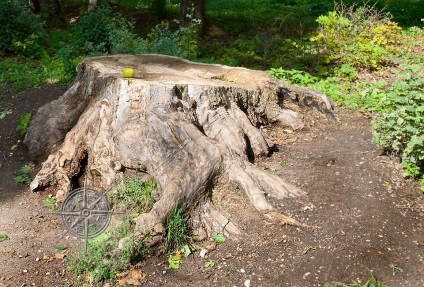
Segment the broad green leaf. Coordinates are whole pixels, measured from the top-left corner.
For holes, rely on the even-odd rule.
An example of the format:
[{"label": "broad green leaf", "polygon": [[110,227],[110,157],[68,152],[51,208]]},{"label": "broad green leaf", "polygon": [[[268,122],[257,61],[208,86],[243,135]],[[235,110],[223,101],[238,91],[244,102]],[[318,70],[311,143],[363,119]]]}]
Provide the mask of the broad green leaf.
[{"label": "broad green leaf", "polygon": [[213,237],[213,239],[216,243],[221,244],[225,243],[226,240],[224,235],[220,233],[216,233]]}]

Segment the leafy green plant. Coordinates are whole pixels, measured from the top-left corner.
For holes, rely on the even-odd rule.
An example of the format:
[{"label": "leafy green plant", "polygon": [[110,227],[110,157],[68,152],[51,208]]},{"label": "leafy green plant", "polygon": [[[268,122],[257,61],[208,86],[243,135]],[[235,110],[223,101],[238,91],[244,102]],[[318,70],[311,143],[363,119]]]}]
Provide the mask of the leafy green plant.
[{"label": "leafy green plant", "polygon": [[46,208],[47,206],[47,208],[52,211],[57,210],[59,209],[57,208],[59,208],[55,198],[54,198],[50,196],[51,197],[45,198],[47,199],[42,200],[42,202]]},{"label": "leafy green plant", "polygon": [[187,244],[190,244],[191,240],[186,222],[184,216],[183,210],[177,205],[176,205],[173,212],[171,216],[166,217],[165,224],[166,230],[167,232],[164,244],[165,251],[169,251],[176,250]]},{"label": "leafy green plant", "polygon": [[424,133],[423,129],[424,123],[424,81],[423,74],[413,66],[407,66],[408,69],[400,75],[401,80],[392,84],[388,90],[389,92],[382,97],[377,108],[382,112],[380,116],[374,119],[372,123],[374,128],[373,141],[385,148],[386,152],[400,156],[403,165],[406,171],[403,176],[417,178],[423,178],[424,168]]},{"label": "leafy green plant", "polygon": [[14,179],[15,183],[19,184],[30,183],[32,180],[31,174],[32,170],[32,166],[30,165],[24,165],[16,174],[15,172]]},{"label": "leafy green plant", "polygon": [[207,268],[211,268],[215,267],[215,263],[213,261],[210,261],[206,262],[204,266]]},{"label": "leafy green plant", "polygon": [[28,113],[20,117],[20,121],[16,129],[20,134],[22,136],[26,134],[30,121],[32,114],[30,113]]},{"label": "leafy green plant", "polygon": [[226,239],[224,235],[220,233],[215,233],[215,236],[214,234],[213,239],[216,243],[221,244],[225,243]]},{"label": "leafy green plant", "polygon": [[182,259],[181,253],[182,252],[178,251],[174,254],[176,255],[169,255],[168,259],[169,267],[173,269],[179,269],[183,262]]},{"label": "leafy green plant", "polygon": [[285,167],[286,165],[286,164],[285,160],[281,160],[280,165],[281,167]]}]

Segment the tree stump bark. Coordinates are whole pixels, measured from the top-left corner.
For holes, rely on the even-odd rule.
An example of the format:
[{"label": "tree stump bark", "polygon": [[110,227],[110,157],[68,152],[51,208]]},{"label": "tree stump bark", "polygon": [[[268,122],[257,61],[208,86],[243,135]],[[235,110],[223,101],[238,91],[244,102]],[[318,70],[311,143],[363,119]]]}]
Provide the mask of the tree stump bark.
[{"label": "tree stump bark", "polygon": [[[332,114],[330,102],[324,94],[305,88],[292,86],[273,78],[264,72],[218,65],[200,64],[173,57],[158,55],[117,55],[105,57],[86,58],[78,67],[78,75],[74,84],[63,96],[39,109],[31,122],[25,140],[30,154],[36,159],[47,158],[30,186],[33,191],[51,186],[55,188],[59,199],[75,188],[83,172],[91,187],[107,190],[114,184],[117,177],[127,169],[142,171],[155,177],[159,188],[159,198],[152,210],[136,219],[136,232],[141,239],[146,232],[154,237],[164,232],[163,223],[166,216],[171,214],[176,203],[192,215],[192,223],[199,237],[211,236],[214,231],[223,232],[227,235],[239,235],[238,227],[229,221],[212,203],[211,196],[215,186],[224,180],[234,182],[242,188],[254,207],[269,220],[283,224],[303,224],[281,214],[266,200],[265,194],[281,199],[305,197],[305,193],[277,176],[257,168],[253,163],[256,157],[269,155],[273,144],[261,131],[260,126],[276,123],[296,129],[303,128],[301,111],[311,107],[326,113]],[[123,67],[133,67],[136,72],[135,78],[122,78]]]}]

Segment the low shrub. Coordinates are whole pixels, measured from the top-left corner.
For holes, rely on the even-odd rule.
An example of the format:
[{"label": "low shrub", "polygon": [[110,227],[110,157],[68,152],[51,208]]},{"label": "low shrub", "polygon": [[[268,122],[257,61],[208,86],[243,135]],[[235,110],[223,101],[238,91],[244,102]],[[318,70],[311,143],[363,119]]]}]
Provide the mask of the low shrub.
[{"label": "low shrub", "polygon": [[[388,92],[380,101],[378,108],[382,111],[380,116],[373,120],[374,134],[373,138],[374,142],[384,147],[388,153],[400,156],[403,165],[405,169],[404,176],[408,177],[424,179],[424,79],[424,75],[418,65],[408,65],[403,74],[399,74],[400,80],[394,83],[389,87]],[[422,186],[424,189],[424,181]]]},{"label": "low shrub", "polygon": [[7,52],[30,58],[40,58],[42,55],[43,48],[42,44],[45,36],[44,28],[44,24],[39,17],[32,13],[26,0],[4,0],[0,2],[0,53],[5,53]]},{"label": "low shrub", "polygon": [[345,63],[357,68],[366,69],[377,69],[381,66],[390,62],[392,55],[400,51],[398,46],[400,41],[401,29],[396,23],[391,21],[391,14],[379,11],[373,6],[366,5],[356,8],[354,5],[347,7],[342,3],[335,6],[334,11],[328,12],[328,14],[319,16],[316,21],[320,24],[318,32],[310,39],[319,43],[321,49],[320,51],[327,63]]}]

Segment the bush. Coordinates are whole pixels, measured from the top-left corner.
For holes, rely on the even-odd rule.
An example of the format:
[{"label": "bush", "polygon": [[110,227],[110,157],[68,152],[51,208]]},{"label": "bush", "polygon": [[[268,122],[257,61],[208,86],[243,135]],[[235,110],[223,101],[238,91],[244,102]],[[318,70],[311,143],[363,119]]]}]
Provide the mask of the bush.
[{"label": "bush", "polygon": [[41,58],[43,49],[42,45],[44,37],[44,24],[39,17],[33,14],[29,8],[26,1],[22,0],[2,0],[0,3],[0,53],[10,52],[30,58]]},{"label": "bush", "polygon": [[403,79],[391,85],[389,92],[381,99],[379,107],[382,111],[381,116],[373,120],[374,134],[373,138],[374,142],[384,147],[388,153],[400,156],[403,165],[406,171],[403,176],[423,179],[424,169],[424,74],[420,70],[419,65],[409,65],[409,70],[402,74]]},{"label": "bush", "polygon": [[128,35],[132,27],[130,22],[129,22],[118,13],[113,13],[109,7],[104,7],[100,6],[96,11],[83,12],[77,24],[71,28],[72,37],[71,46],[71,50],[75,53],[87,55],[100,55],[108,53],[111,53],[114,43],[116,46],[116,41],[113,36],[121,33],[122,34],[126,35],[125,39],[128,39]]},{"label": "bush", "polygon": [[399,52],[398,46],[400,39],[401,29],[396,23],[391,21],[391,15],[377,10],[374,6],[369,6],[365,5],[358,8],[354,6],[347,7],[342,3],[335,6],[334,11],[330,12],[325,16],[318,17],[317,22],[320,24],[318,32],[311,40],[319,43],[321,47],[321,52],[328,63],[343,63],[351,65],[353,67],[369,69],[378,69],[380,66],[388,63],[392,54]]}]

